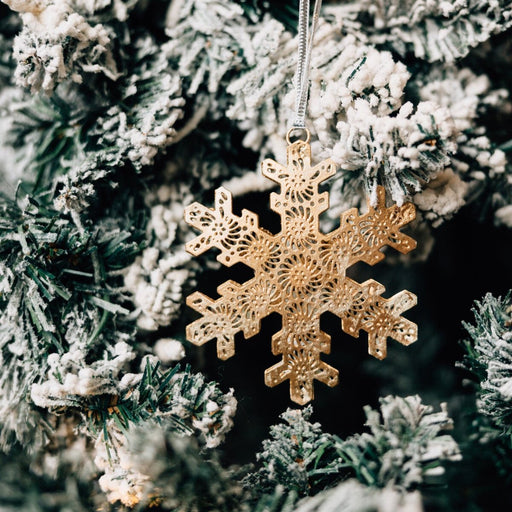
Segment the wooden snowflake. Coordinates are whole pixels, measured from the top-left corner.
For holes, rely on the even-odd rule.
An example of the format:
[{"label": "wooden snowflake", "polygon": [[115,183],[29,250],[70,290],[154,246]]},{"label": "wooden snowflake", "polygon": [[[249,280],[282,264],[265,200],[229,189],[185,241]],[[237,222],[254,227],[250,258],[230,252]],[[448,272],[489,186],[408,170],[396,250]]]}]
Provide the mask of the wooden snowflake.
[{"label": "wooden snowflake", "polygon": [[386,208],[384,188],[378,187],[377,204],[362,215],[354,208],[342,213],[340,226],[329,234],[323,234],[319,229],[319,215],[328,209],[328,192],[318,192],[318,184],[335,174],[335,164],[329,159],[311,168],[311,148],[307,142],[298,141],[287,146],[287,167],[267,159],[262,164],[263,175],[280,185],[280,193],[271,193],[270,207],[281,216],[281,231],[275,235],[260,227],[257,215],[244,209],[241,216],[232,214],[232,194],[224,188],[216,189],[214,210],[195,202],[185,210],[185,221],[203,233],[187,244],[186,250],[196,256],[214,247],[220,250],[217,260],[228,267],[240,261],[254,270],[254,277],[242,284],[230,280],[217,287],[220,298],[214,300],[197,291],[187,298],[187,304],[203,315],[187,327],[187,339],[198,346],[216,338],[218,358],[227,359],[235,354],[234,335],[241,331],[247,339],[259,332],[261,319],[275,311],[282,316],[282,329],[271,338],[273,355],[282,355],[282,360],[265,371],[265,381],[268,386],[276,386],[289,378],[291,400],[303,405],[314,398],[313,379],[319,380],[332,387],[338,383],[338,371],[321,360],[320,353],[330,353],[330,336],[320,329],[320,316],[327,311],[340,316],[342,330],[357,338],[361,329],[368,333],[369,353],[379,359],[385,358],[387,337],[391,337],[404,345],[409,345],[417,339],[417,325],[399,315],[416,304],[416,296],[405,290],[388,299],[383,298],[384,286],[372,279],[360,284],[346,276],[346,269],[360,260],[372,265],[385,258],[381,248],[387,245],[405,254],[417,246],[414,240],[400,232],[400,228],[415,219],[415,209],[411,203]]}]

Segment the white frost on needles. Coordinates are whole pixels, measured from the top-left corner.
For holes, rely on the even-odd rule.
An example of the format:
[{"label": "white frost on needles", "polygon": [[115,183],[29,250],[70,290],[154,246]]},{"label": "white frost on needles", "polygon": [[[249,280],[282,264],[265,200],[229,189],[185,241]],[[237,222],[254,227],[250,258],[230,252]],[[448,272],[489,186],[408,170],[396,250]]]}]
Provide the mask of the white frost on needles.
[{"label": "white frost on needles", "polygon": [[423,483],[428,484],[430,477],[437,477],[445,471],[440,461],[447,460],[457,461],[461,459],[459,447],[451,435],[446,432],[453,428],[453,421],[447,414],[446,404],[441,404],[441,411],[434,413],[432,406],[423,404],[418,395],[403,397],[388,396],[380,399],[380,412],[366,405],[365,412],[370,432],[355,435],[341,442],[341,451],[354,460],[358,458],[371,469],[367,476],[360,470],[361,477],[372,485],[384,486],[389,485],[402,490],[411,490]]},{"label": "white frost on needles", "polygon": [[118,342],[113,348],[112,353],[90,365],[86,363],[86,351],[79,349],[73,349],[61,355],[55,353],[48,356],[48,375],[47,380],[32,385],[31,398],[36,405],[43,408],[52,408],[60,406],[68,406],[79,397],[87,397],[106,394],[116,394],[118,390],[117,378],[122,369],[126,367],[127,363],[135,358],[135,354],[130,346],[124,342]]},{"label": "white frost on needles", "polygon": [[[165,400],[161,400],[163,411],[158,405],[151,418],[129,424],[144,430],[153,428],[156,423],[180,436],[195,436],[203,447],[214,448],[223,442],[226,434],[231,430],[237,405],[232,389],[227,393],[222,393],[216,383],[206,381],[203,375],[186,372],[175,373],[170,379],[166,379]],[[107,499],[112,503],[119,501],[128,506],[133,506],[140,501],[148,477],[139,471],[139,466],[135,461],[141,449],[134,451],[129,439],[125,438],[129,425],[124,429],[119,429],[119,422],[110,417],[106,424],[107,438],[101,432],[97,439],[95,445],[96,454],[95,463],[104,474],[99,481],[101,488],[107,495]],[[126,374],[123,379],[130,389],[134,382],[140,382],[141,374]],[[129,396],[137,401],[140,397],[140,391],[133,388]],[[152,358],[147,357],[142,360],[141,370],[150,363]],[[157,385],[151,393],[159,392]]]},{"label": "white frost on needles", "polygon": [[[318,27],[310,74],[311,86],[308,115],[314,157],[316,161],[331,157],[341,168],[330,183],[331,207],[324,222],[326,230],[338,221],[340,213],[349,207],[361,205],[363,183],[374,204],[377,184],[384,184],[394,201],[400,204],[409,196],[411,190],[420,191],[425,184],[450,164],[450,155],[455,152],[458,130],[451,119],[449,110],[434,102],[404,103],[404,93],[411,76],[405,65],[394,60],[392,54],[364,44],[351,35],[342,36],[342,20],[328,16]],[[228,85],[227,91],[231,96],[230,106],[226,114],[247,133],[242,143],[265,156],[272,155],[279,161],[284,161],[286,156],[285,136],[293,114],[295,95],[293,84],[296,58],[296,42],[284,28],[274,21],[272,27],[268,24],[253,39],[258,58],[255,64]],[[451,210],[459,207],[458,202]]]},{"label": "white frost on needles", "polygon": [[459,175],[455,174],[451,168],[447,168],[430,181],[429,186],[422,191],[414,195],[413,200],[417,207],[424,212],[424,217],[431,222],[434,227],[439,226],[443,221],[448,219],[465,204],[465,198],[468,188],[468,184],[461,179]]},{"label": "white frost on needles", "polygon": [[145,249],[142,255],[129,267],[125,277],[125,286],[133,295],[133,300],[138,312],[138,318],[137,323],[140,328],[147,330],[156,330],[161,326],[167,326],[177,317],[183,302],[183,287],[190,278],[194,264],[191,257],[184,249],[185,236],[182,230],[184,226],[183,213],[186,204],[192,200],[188,192],[179,188],[163,185],[157,192],[155,198],[160,203],[151,208],[151,219],[148,225],[148,238],[151,242],[151,246]]},{"label": "white frost on needles", "polygon": [[[491,182],[502,185],[496,185],[497,192],[492,197],[493,206],[496,210],[496,222],[507,224],[506,208],[508,204],[507,191],[511,187],[512,179],[507,172],[507,155],[494,144],[487,135],[485,126],[481,121],[481,116],[492,110],[510,112],[511,107],[508,92],[504,89],[493,89],[487,75],[476,75],[468,68],[458,69],[452,65],[439,68],[434,68],[428,75],[416,77],[413,85],[421,99],[435,102],[449,110],[458,131],[457,141],[457,150],[451,160],[451,167],[457,176],[466,182],[456,185],[459,192],[465,187],[467,191],[458,206],[462,205],[469,195],[475,198],[487,189],[487,185]],[[438,184],[432,183],[433,191],[425,190],[424,195],[418,196],[420,208],[425,208],[424,199],[428,196],[439,196],[440,190],[436,190]],[[448,197],[438,199],[446,203],[452,193],[453,186],[446,190]],[[457,209],[453,209],[446,217],[450,217]],[[431,210],[435,217],[436,205]],[[442,221],[441,216],[435,222]],[[453,177],[453,184],[457,178]]]},{"label": "white frost on needles", "polygon": [[510,405],[512,398],[512,313],[511,295],[497,298],[488,293],[481,302],[476,302],[474,310],[475,319],[473,324],[463,323],[471,339],[465,342],[466,354],[461,366],[474,373],[479,382],[479,388],[477,394],[477,408],[480,413],[489,417],[492,423],[491,428],[484,427],[487,439],[493,436],[507,436],[510,431]]},{"label": "white frost on needles", "polygon": [[[380,177],[395,202],[402,204],[408,192],[404,185],[415,186],[419,192],[420,188],[412,178],[408,180],[407,175],[414,174],[425,179],[443,169],[450,161],[446,154],[455,151],[456,146],[453,140],[457,132],[448,110],[430,102],[422,102],[418,104],[415,112],[412,103],[406,103],[399,110],[396,116],[379,116],[373,113],[371,104],[362,99],[357,99],[353,108],[349,108],[346,121],[340,121],[337,126],[339,138],[332,150],[332,158],[345,171],[363,172],[372,204],[376,202],[376,190]],[[444,146],[441,152],[439,147],[441,142]],[[430,158],[429,154],[436,155]]]},{"label": "white frost on needles", "polygon": [[165,148],[171,144],[176,135],[175,125],[182,118],[185,102],[183,95],[181,77],[169,69],[167,59],[162,55],[159,47],[149,38],[144,37],[136,41],[134,51],[139,59],[137,71],[121,81],[122,101],[108,109],[98,120],[94,132],[99,138],[99,142],[105,146],[118,147],[137,169],[152,164],[156,156]]},{"label": "white frost on needles", "polygon": [[297,505],[293,512],[334,512],[338,511],[357,512],[424,512],[420,491],[406,492],[401,492],[391,487],[386,487],[382,489],[365,485],[353,478],[342,482],[336,486],[319,493],[314,496],[302,499]]},{"label": "white frost on needles", "polygon": [[181,266],[189,261],[190,257],[184,254],[177,255],[161,256],[158,247],[148,247],[143,253],[130,267],[125,278],[125,284],[128,290],[133,292],[135,306],[141,311],[137,323],[140,328],[147,330],[156,330],[160,326],[169,325],[177,315],[182,297],[182,288],[188,277],[188,271]]},{"label": "white frost on needles", "polygon": [[439,0],[409,0],[400,2],[384,0],[360,0],[356,2],[342,2],[338,5],[328,5],[325,10],[346,21],[345,29],[374,44],[391,48],[403,57],[413,54],[417,59],[432,63],[436,61],[454,62],[467,55],[470,50],[488,40],[492,35],[506,30],[512,24],[512,14],[509,0],[503,0],[459,0],[455,1]]},{"label": "white frost on needles", "polygon": [[147,476],[138,471],[131,458],[129,448],[126,444],[125,434],[120,431],[115,429],[111,429],[109,443],[106,443],[104,437],[100,434],[95,443],[95,456],[94,461],[98,469],[104,473],[99,479],[99,484],[102,490],[106,495],[109,502],[113,503],[120,501],[124,506],[133,507],[139,503],[143,496],[144,487],[148,480]]},{"label": "white frost on needles", "polygon": [[[315,39],[315,51],[312,55],[310,100],[308,106],[308,119],[313,141],[319,140],[318,148],[313,144],[314,149],[323,151],[319,158],[327,154],[337,138],[336,122],[346,119],[346,113],[358,98],[366,99],[371,106],[373,112],[379,115],[387,115],[401,105],[403,90],[410,76],[405,65],[394,61],[389,52],[380,52],[359,42],[351,35],[340,40],[340,27],[335,23],[322,22],[319,27]],[[256,151],[269,152],[277,156],[284,152],[281,147],[292,118],[295,98],[294,79],[297,41],[275,20],[266,24],[260,32],[254,35],[253,43],[258,56],[255,65],[229,84],[227,91],[231,96],[231,106],[226,114],[248,133],[243,141],[245,145]]]},{"label": "white frost on needles", "polygon": [[14,273],[12,271],[4,262],[0,262],[0,297],[12,291],[12,287],[15,279]]},{"label": "white frost on needles", "polygon": [[[313,140],[320,140],[319,148],[327,153],[337,138],[336,123],[346,118],[347,109],[352,106],[357,98],[364,98],[369,102],[374,112],[380,115],[389,114],[400,105],[404,87],[410,75],[403,64],[395,62],[389,52],[380,52],[359,42],[351,35],[340,40],[340,28],[336,22],[321,22],[315,38],[315,51],[312,57],[310,101],[308,107],[308,117]],[[255,35],[253,43],[258,56],[255,65],[229,84],[227,91],[232,97],[227,116],[239,124],[247,133],[243,143],[255,151],[270,152],[278,157],[283,151],[282,144],[292,118],[295,98],[293,83],[295,70],[297,41],[274,20],[266,24],[262,32]]]},{"label": "white frost on needles", "polygon": [[227,3],[221,0],[192,0],[187,2],[179,1],[171,2],[166,19],[166,33],[170,40],[162,48],[163,53],[170,59],[180,76],[187,80],[186,95],[193,96],[200,92],[215,93],[219,88],[222,80],[227,73],[243,65],[244,62],[254,63],[254,54],[250,39],[248,23],[243,7],[234,2]]},{"label": "white frost on needles", "polygon": [[442,68],[435,68],[429,75],[416,77],[414,85],[417,89],[419,97],[423,100],[433,102],[448,109],[458,132],[457,139],[457,152],[452,160],[453,168],[462,176],[466,175],[470,179],[478,179],[482,177],[482,173],[493,177],[505,172],[506,157],[502,150],[494,148],[478,120],[481,115],[491,108],[499,108],[505,110],[510,110],[508,92],[504,89],[492,89],[489,78],[485,75],[476,75],[468,68],[458,69],[452,66],[446,66]]},{"label": "white frost on needles", "polygon": [[178,340],[170,338],[162,338],[157,341],[154,347],[154,351],[156,355],[162,363],[166,364],[172,362],[181,360],[185,355],[185,350],[183,344]]},{"label": "white frost on needles", "polygon": [[102,73],[113,80],[118,78],[117,66],[112,51],[112,40],[110,31],[102,24],[91,25],[81,14],[75,12],[70,2],[66,0],[53,1],[49,0],[4,0],[12,9],[20,12],[23,23],[23,30],[14,40],[14,57],[17,62],[15,76],[18,84],[25,87],[30,87],[33,92],[42,90],[49,93],[61,82],[67,80],[82,83],[84,73]]}]

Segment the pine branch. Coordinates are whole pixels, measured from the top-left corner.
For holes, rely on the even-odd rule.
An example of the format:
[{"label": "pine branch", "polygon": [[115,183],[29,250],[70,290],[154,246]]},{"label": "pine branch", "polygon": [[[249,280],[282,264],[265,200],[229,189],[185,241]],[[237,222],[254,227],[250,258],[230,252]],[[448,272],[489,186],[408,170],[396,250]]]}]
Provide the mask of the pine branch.
[{"label": "pine branch", "polygon": [[67,512],[71,510],[75,512],[87,512],[94,509],[99,504],[95,501],[94,489],[90,481],[79,480],[74,473],[63,470],[59,476],[54,478],[46,474],[38,474],[31,469],[31,460],[23,453],[7,456],[0,452],[0,462],[3,469],[0,473],[0,485],[1,507],[2,512],[16,512],[21,510],[35,512]]},{"label": "pine branch", "polygon": [[[328,15],[318,29],[312,63],[310,100],[308,108],[309,124],[316,156],[320,160],[330,156],[341,169],[331,183],[331,226],[345,208],[358,205],[366,191],[374,202],[377,185],[384,185],[394,200],[400,204],[414,191],[418,192],[432,179],[450,164],[450,158],[456,149],[457,130],[447,109],[429,102],[404,103],[405,86],[411,75],[403,64],[395,61],[391,54],[363,44],[352,36],[340,37],[341,21],[337,18]],[[263,156],[284,154],[284,139],[293,112],[294,92],[292,87],[295,70],[295,42],[285,28],[274,21],[268,23],[253,39],[258,58],[255,65],[250,66],[228,85],[227,92],[233,97],[227,115],[247,133],[243,141],[246,146],[260,151]]]},{"label": "pine branch", "polygon": [[118,97],[114,99],[112,106],[101,114],[91,129],[90,135],[104,151],[113,146],[124,162],[131,163],[136,170],[152,164],[156,156],[172,143],[177,134],[175,126],[183,114],[184,99],[182,95],[181,80],[179,76],[169,70],[168,63],[162,50],[150,36],[135,39],[131,48],[125,49],[131,52],[130,70],[118,85]]},{"label": "pine branch", "polygon": [[378,184],[384,185],[398,204],[402,203],[411,189],[419,192],[425,183],[434,177],[450,163],[450,154],[456,149],[455,140],[457,132],[446,110],[428,102],[419,103],[415,113],[411,103],[404,104],[398,112],[396,117],[382,117],[372,114],[371,105],[360,100],[347,113],[347,121],[339,123],[338,128],[341,133],[341,140],[333,149],[339,160],[341,167],[350,171],[342,180],[342,188],[352,191],[363,185],[370,198],[374,198]]},{"label": "pine branch", "polygon": [[[51,199],[57,183],[63,182],[67,188],[77,187],[91,197],[96,183],[111,179],[121,172],[139,171],[145,166],[152,164],[157,156],[171,143],[176,134],[175,125],[182,115],[181,85],[179,77],[168,72],[167,61],[154,41],[149,36],[138,39],[126,48],[132,59],[125,75],[119,80],[115,90],[102,87],[93,96],[89,87],[60,87],[50,98],[37,96],[5,107],[11,120],[8,142],[17,149],[21,160],[30,172],[25,172],[24,180],[31,189],[47,200]],[[35,147],[35,152],[27,152],[27,147]],[[110,95],[106,102],[101,93]]]},{"label": "pine branch", "polygon": [[492,35],[506,30],[511,25],[511,10],[509,2],[501,1],[491,4],[484,0],[471,0],[467,2],[444,2],[439,0],[426,3],[420,0],[396,1],[377,1],[363,0],[330,8],[347,21],[345,30],[364,36],[371,42],[386,49],[391,48],[403,57],[413,54],[416,58],[432,62],[440,61],[451,62],[466,56],[471,49],[489,39]]},{"label": "pine branch", "polygon": [[53,179],[66,172],[67,166],[74,160],[84,159],[87,142],[87,126],[90,122],[87,115],[90,111],[93,116],[98,112],[85,105],[83,99],[73,93],[66,97],[55,94],[51,97],[37,96],[32,99],[25,98],[19,103],[5,106],[6,113],[11,119],[7,142],[18,150],[23,159],[27,147],[33,146],[34,150],[27,156],[30,160],[23,177],[26,186],[35,192],[46,191],[53,183]]},{"label": "pine branch", "polygon": [[330,489],[325,490],[312,497],[305,498],[297,504],[293,512],[322,512],[326,510],[335,510],[355,512],[385,512],[389,510],[396,512],[423,512],[422,500],[419,492],[409,493],[402,493],[392,488],[378,489],[366,486],[354,479],[349,479]]},{"label": "pine branch", "polygon": [[257,471],[248,475],[244,479],[244,485],[254,493],[263,494],[271,494],[276,485],[280,485],[288,491],[294,491],[298,497],[310,495],[327,486],[334,481],[339,480],[341,470],[347,467],[345,463],[338,455],[335,445],[335,438],[331,435],[323,432],[319,423],[312,423],[308,421],[312,413],[312,406],[299,410],[289,409],[280,416],[286,423],[278,424],[270,428],[270,439],[263,441],[263,451],[256,455],[260,467]]},{"label": "pine branch", "polygon": [[[476,202],[484,217],[501,206],[508,204],[506,198],[512,188],[507,182],[508,178],[506,155],[492,139],[493,126],[486,120],[507,108],[508,98],[508,90],[492,88],[490,77],[483,74],[477,75],[468,68],[457,68],[452,65],[432,67],[427,74],[418,73],[407,85],[407,94],[416,101],[429,101],[447,108],[456,128],[456,144],[450,159],[449,168],[438,174],[424,191],[414,196],[413,200],[421,210],[425,212],[425,217],[436,226],[448,218],[467,202]],[[447,201],[448,194],[451,200]]]},{"label": "pine branch", "polygon": [[[192,374],[188,365],[184,371],[180,371],[180,364],[166,371],[160,369],[159,363],[153,364],[148,360],[141,375],[128,375],[124,378],[130,385],[124,384],[122,379],[118,381],[116,394],[109,393],[93,394],[83,397],[80,403],[73,404],[73,397],[69,396],[69,405],[77,407],[87,416],[88,429],[93,437],[104,436],[104,442],[111,443],[109,429],[114,428],[126,433],[131,426],[152,420],[164,424],[175,432],[184,435],[195,435],[207,448],[212,448],[220,444],[232,425],[232,416],[236,409],[236,402],[232,392],[225,394],[221,392],[217,384],[212,381],[207,382],[202,374]],[[138,380],[138,384],[132,384]]]},{"label": "pine branch", "polygon": [[194,437],[178,437],[173,431],[155,425],[147,424],[131,430],[128,434],[128,443],[130,447],[133,466],[149,477],[144,489],[141,501],[134,510],[146,510],[147,505],[155,504],[163,511],[197,512],[211,510],[222,512],[232,512],[246,509],[241,505],[242,489],[236,482],[236,477],[232,471],[222,468],[215,453],[211,452],[206,456],[200,451],[200,447]]},{"label": "pine branch", "polygon": [[[212,96],[219,91],[220,85],[229,81],[235,70],[244,69],[249,64],[254,64],[255,57],[250,35],[258,27],[252,24],[247,16],[252,10],[246,2],[241,4],[232,1],[226,2],[218,0],[192,0],[171,6],[166,19],[166,31],[169,41],[163,45],[163,50],[173,67],[184,80],[184,88],[187,96],[193,98],[197,95]],[[257,20],[253,14],[252,21]]]},{"label": "pine branch", "polygon": [[[404,398],[389,396],[381,399],[381,411],[365,407],[367,424],[372,432],[355,435],[344,439],[322,432],[320,424],[308,422],[312,410],[310,406],[302,410],[288,410],[281,416],[287,423],[273,426],[270,430],[271,438],[263,441],[263,451],[257,454],[259,468],[243,479],[245,488],[252,493],[252,502],[256,509],[266,503],[277,508],[278,504],[291,503],[300,497],[315,496],[311,498],[305,498],[296,505],[298,511],[323,510],[324,503],[336,503],[339,508],[353,507],[357,510],[378,510],[383,499],[394,502],[397,508],[411,506],[421,511],[421,496],[411,492],[418,488],[440,483],[444,470],[441,462],[460,460],[458,445],[451,436],[443,433],[452,428],[452,422],[443,406],[440,413],[432,413],[433,408],[422,404],[418,395]],[[360,483],[355,480],[338,483],[354,476]],[[351,500],[355,492],[358,498]],[[383,492],[377,488],[387,488]]]},{"label": "pine branch", "polygon": [[[184,372],[179,372],[178,366],[165,372],[160,371],[158,366],[147,360],[143,375],[128,374],[119,382],[117,395],[88,396],[81,406],[82,411],[89,410],[89,432],[96,441],[96,453],[95,462],[104,473],[100,480],[100,484],[110,503],[120,502],[131,507],[138,505],[142,507],[155,500],[163,506],[192,507],[203,500],[226,500],[226,496],[215,495],[222,490],[238,488],[236,484],[229,481],[227,474],[216,462],[215,453],[199,452],[199,445],[206,448],[217,447],[231,427],[236,405],[232,392],[223,395],[215,382],[206,382],[201,374],[191,374],[188,367]],[[206,496],[193,496],[201,488]],[[211,496],[208,489],[215,489]]]},{"label": "pine branch", "polygon": [[488,293],[481,302],[476,302],[473,310],[475,318],[474,324],[463,323],[470,337],[464,341],[465,354],[461,366],[473,374],[477,388],[477,408],[479,413],[489,417],[496,435],[509,439],[512,434],[512,409],[511,405],[512,391],[512,312],[511,307],[512,299],[510,293],[505,297],[496,298]]},{"label": "pine branch", "polygon": [[120,76],[117,63],[120,59],[119,48],[116,43],[116,21],[125,21],[129,9],[135,4],[134,0],[102,3],[98,6],[77,1],[66,1],[42,4],[31,2],[9,3],[13,10],[19,11],[23,22],[23,29],[16,37],[14,43],[14,54],[17,64],[15,75],[18,84],[30,88],[32,92],[43,91],[51,95],[59,83],[69,81],[80,84],[96,74],[101,75],[114,82]]},{"label": "pine branch", "polygon": [[[140,232],[123,230],[100,221],[95,225],[76,226],[68,216],[52,209],[43,207],[29,197],[22,209],[13,201],[1,197],[0,244],[0,273],[1,307],[0,350],[5,371],[0,378],[0,408],[3,414],[10,414],[15,418],[21,418],[15,410],[22,405],[19,413],[34,416],[27,398],[33,384],[42,378],[47,369],[49,354],[66,354],[71,346],[89,351],[104,343],[108,346],[112,339],[121,335],[115,331],[123,328],[123,321],[114,317],[129,312],[117,302],[119,297],[117,272],[131,262],[140,249]],[[2,424],[0,442],[6,448],[13,429],[19,441],[25,444],[31,444],[30,435],[36,435],[34,420]],[[10,350],[13,342],[19,350]]]},{"label": "pine branch", "polygon": [[452,428],[452,420],[448,417],[445,405],[442,405],[441,412],[433,413],[433,408],[422,404],[419,396],[399,397],[387,396],[380,400],[381,406],[379,412],[366,405],[365,410],[367,420],[366,424],[370,429],[370,433],[357,434],[344,440],[339,440],[337,444],[338,453],[353,470],[357,479],[367,485],[374,487],[392,486],[402,490],[414,490],[420,485],[434,484],[444,472],[442,461],[450,460],[455,461],[460,459],[459,447],[451,435],[442,433]]}]

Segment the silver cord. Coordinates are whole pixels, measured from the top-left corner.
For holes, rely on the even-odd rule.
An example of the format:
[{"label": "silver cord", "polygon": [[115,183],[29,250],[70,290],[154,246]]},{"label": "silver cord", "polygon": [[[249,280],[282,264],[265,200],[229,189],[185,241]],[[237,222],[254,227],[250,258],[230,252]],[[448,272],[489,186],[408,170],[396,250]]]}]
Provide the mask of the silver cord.
[{"label": "silver cord", "polygon": [[296,96],[295,107],[295,117],[293,122],[292,129],[305,129],[305,118],[307,105],[309,84],[309,73],[312,50],[315,32],[318,21],[322,0],[316,0],[314,5],[313,18],[309,28],[309,20],[310,0],[300,0],[299,9],[298,34],[298,54],[297,69],[295,79]]}]

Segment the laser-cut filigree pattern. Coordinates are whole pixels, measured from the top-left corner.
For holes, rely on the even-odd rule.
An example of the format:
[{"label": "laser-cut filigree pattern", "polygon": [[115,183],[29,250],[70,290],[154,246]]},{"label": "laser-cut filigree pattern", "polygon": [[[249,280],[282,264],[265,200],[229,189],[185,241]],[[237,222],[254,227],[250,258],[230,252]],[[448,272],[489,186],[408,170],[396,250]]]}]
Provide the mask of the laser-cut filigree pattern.
[{"label": "laser-cut filigree pattern", "polygon": [[281,216],[281,231],[275,235],[258,226],[258,216],[245,209],[240,217],[232,213],[232,196],[225,188],[217,188],[213,210],[195,202],[186,209],[185,220],[203,233],[187,244],[187,251],[196,256],[214,247],[220,250],[218,260],[226,266],[241,262],[254,269],[255,277],[241,284],[229,280],[218,287],[219,299],[214,300],[197,291],[187,298],[187,304],[203,315],[187,327],[187,339],[198,346],[216,338],[219,359],[227,359],[235,353],[234,336],[241,331],[247,339],[260,331],[260,320],[275,311],[282,316],[282,329],[272,337],[272,352],[283,360],[265,371],[265,383],[273,387],[289,378],[291,400],[304,405],[313,398],[313,383],[315,379],[333,387],[338,381],[338,371],[321,360],[320,353],[330,353],[330,336],[320,330],[320,316],[328,311],[340,317],[343,330],[356,338],[361,330],[368,332],[369,353],[382,360],[386,355],[386,344],[388,336],[407,346],[417,338],[417,325],[402,317],[401,313],[415,305],[416,296],[405,290],[388,299],[382,298],[385,287],[372,279],[360,284],[345,276],[347,268],[360,260],[372,265],[385,258],[381,248],[387,245],[405,254],[417,246],[414,240],[400,232],[400,228],[414,219],[416,211],[411,203],[386,208],[384,188],[378,187],[377,204],[362,215],[354,208],[342,213],[340,227],[327,235],[319,231],[319,215],[328,208],[328,193],[317,191],[320,183],[335,174],[335,165],[330,159],[311,167],[311,148],[306,142],[298,141],[288,146],[287,167],[272,160],[265,160],[262,165],[263,175],[281,185],[280,193],[272,193],[270,197],[271,208]]}]

